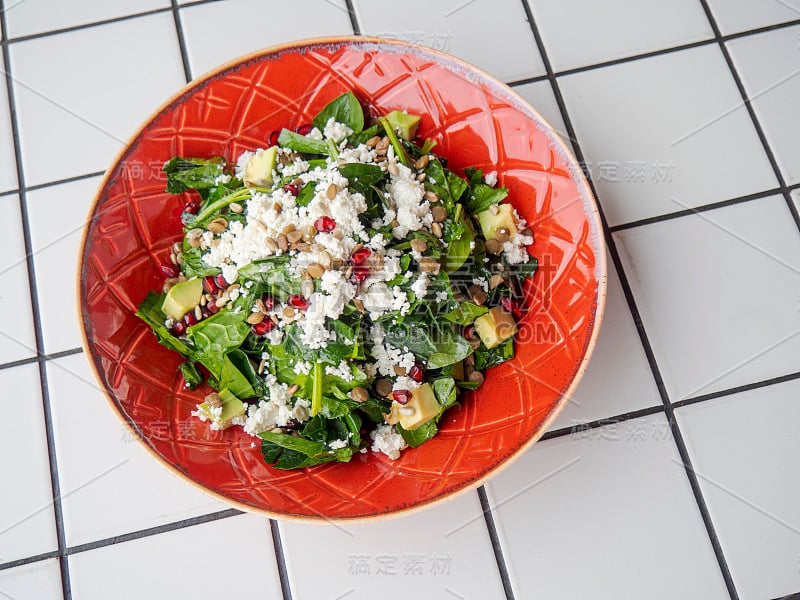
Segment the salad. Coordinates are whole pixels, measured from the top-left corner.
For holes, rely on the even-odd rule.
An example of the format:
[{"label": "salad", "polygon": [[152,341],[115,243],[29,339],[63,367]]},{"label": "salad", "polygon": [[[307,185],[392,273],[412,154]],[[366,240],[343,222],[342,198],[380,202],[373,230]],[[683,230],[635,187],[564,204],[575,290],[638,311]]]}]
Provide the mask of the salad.
[{"label": "salad", "polygon": [[265,462],[282,470],[350,460],[355,453],[380,452],[395,460],[406,447],[417,447],[435,436],[443,413],[458,403],[461,391],[480,387],[486,370],[514,357],[516,322],[525,308],[520,300],[524,280],[534,274],[538,263],[526,250],[534,241],[531,231],[506,199],[509,190],[498,186],[496,174],[468,167],[463,177],[447,169],[447,160],[433,153],[434,140],[415,140],[420,117],[396,110],[369,122],[357,98],[349,91],[328,104],[306,127],[272,133],[265,148],[245,152],[232,164],[222,157],[198,158],[174,157],[164,165],[168,193],[184,194],[183,239],[172,246],[170,263],[161,266],[165,279],[162,290],[149,292],[136,314],[150,326],[160,343],[186,358],[179,368],[187,387],[194,389],[206,382],[212,389],[191,413],[215,430],[238,427],[259,439]]}]

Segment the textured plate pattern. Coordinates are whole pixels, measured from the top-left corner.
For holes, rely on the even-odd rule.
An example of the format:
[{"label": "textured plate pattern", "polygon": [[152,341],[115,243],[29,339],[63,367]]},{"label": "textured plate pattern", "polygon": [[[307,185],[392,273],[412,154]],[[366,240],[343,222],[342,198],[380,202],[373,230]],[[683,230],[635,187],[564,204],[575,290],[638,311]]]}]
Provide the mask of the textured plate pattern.
[{"label": "textured plate pattern", "polygon": [[[597,311],[604,293],[602,251],[596,216],[583,181],[552,134],[524,104],[500,84],[443,55],[393,42],[349,42],[284,48],[248,58],[198,83],[153,117],[108,173],[86,233],[80,291],[87,344],[99,376],[118,411],[141,435],[150,448],[167,463],[207,489],[250,508],[281,515],[311,518],[352,518],[374,516],[429,503],[475,484],[534,438],[577,376],[595,334]],[[179,216],[185,199],[166,194],[160,166],[173,155],[237,157],[240,152],[262,146],[273,130],[305,124],[329,100],[351,88],[369,109],[403,109],[423,116],[420,133],[438,140],[437,150],[456,171],[472,165],[497,172],[521,215],[530,221],[536,236],[535,253],[544,265],[527,292],[532,309],[522,322],[516,359],[491,371],[480,391],[464,398],[462,408],[448,412],[440,436],[395,462],[372,454],[358,455],[351,463],[328,465],[297,472],[283,472],[266,467],[252,438],[238,431],[213,432],[189,415],[203,392],[183,391],[176,369],[179,358],[158,345],[147,327],[133,315],[147,291],[162,285],[158,265],[167,259],[170,244],[180,238]]]}]

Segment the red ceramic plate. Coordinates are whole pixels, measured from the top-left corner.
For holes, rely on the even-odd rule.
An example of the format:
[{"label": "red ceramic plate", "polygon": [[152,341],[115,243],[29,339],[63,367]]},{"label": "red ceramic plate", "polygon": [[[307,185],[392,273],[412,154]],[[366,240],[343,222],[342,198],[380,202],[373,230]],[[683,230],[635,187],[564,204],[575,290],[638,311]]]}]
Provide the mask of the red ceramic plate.
[{"label": "red ceramic plate", "polygon": [[[514,92],[485,73],[448,55],[396,41],[364,38],[340,38],[299,42],[267,50],[231,63],[193,83],[168,102],[139,130],[106,173],[86,228],[79,275],[79,289],[85,348],[114,411],[133,428],[146,448],[175,473],[237,507],[275,517],[312,520],[378,518],[437,503],[474,488],[506,466],[538,438],[570,397],[586,366],[597,336],[605,298],[605,256],[597,208],[573,156],[542,118]],[[307,123],[329,100],[351,89],[372,114],[400,109],[423,116],[420,134],[438,140],[437,150],[457,172],[470,165],[496,172],[521,215],[530,222],[536,238],[533,250],[542,265],[528,291],[531,310],[521,322],[516,359],[490,371],[483,386],[444,416],[440,434],[418,449],[407,451],[396,462],[376,453],[359,454],[348,464],[330,464],[299,471],[282,472],[265,466],[258,447],[239,428],[215,433],[189,414],[208,390],[186,391],[177,370],[179,356],[159,346],[149,328],[133,315],[148,290],[160,288],[163,278],[158,266],[167,260],[170,245],[181,237],[180,213],[185,199],[167,194],[161,167],[172,155],[237,157],[241,152],[265,145],[271,131]]]}]

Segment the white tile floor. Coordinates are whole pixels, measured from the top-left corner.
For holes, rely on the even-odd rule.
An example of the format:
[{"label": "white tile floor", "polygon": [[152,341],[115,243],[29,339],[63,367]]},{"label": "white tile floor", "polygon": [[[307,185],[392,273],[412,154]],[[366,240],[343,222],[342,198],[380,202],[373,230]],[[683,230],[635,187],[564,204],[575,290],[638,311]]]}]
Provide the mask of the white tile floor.
[{"label": "white tile floor", "polygon": [[[0,426],[4,489],[0,501],[0,598],[70,598],[282,597],[282,583],[294,598],[594,598],[679,598],[771,600],[800,591],[800,531],[797,423],[800,361],[800,233],[768,157],[770,152],[787,185],[800,181],[796,100],[800,91],[800,4],[795,0],[726,0],[529,2],[547,57],[541,57],[523,0],[390,3],[353,0],[353,19],[344,0],[310,0],[289,5],[242,0],[178,2],[188,64],[194,77],[244,52],[297,38],[363,32],[416,41],[463,57],[515,86],[565,138],[571,125],[613,234],[606,319],[594,358],[578,391],[548,437],[485,487],[491,516],[486,519],[475,491],[440,507],[388,523],[314,527],[282,522],[274,531],[262,517],[219,515],[225,507],[168,474],[128,436],[107,407],[80,352],[72,293],[77,234],[101,172],[143,119],[186,80],[172,2],[161,0],[59,3],[54,0],[5,0],[0,15],[17,114],[11,116],[4,77],[0,86],[0,209],[1,213],[0,372],[5,423]],[[706,1],[725,43],[767,141],[764,147],[705,13]],[[25,244],[32,248],[41,343],[47,377],[40,381]],[[52,502],[46,415],[50,415],[64,533],[59,534]],[[671,213],[751,195],[744,201],[678,217]],[[554,72],[577,69],[556,79],[566,114],[545,75],[547,62]],[[657,383],[658,377],[676,412],[674,437]],[[27,188],[18,195],[14,130]],[[682,458],[693,461],[698,493],[694,493]],[[790,194],[800,210],[800,187]]]}]

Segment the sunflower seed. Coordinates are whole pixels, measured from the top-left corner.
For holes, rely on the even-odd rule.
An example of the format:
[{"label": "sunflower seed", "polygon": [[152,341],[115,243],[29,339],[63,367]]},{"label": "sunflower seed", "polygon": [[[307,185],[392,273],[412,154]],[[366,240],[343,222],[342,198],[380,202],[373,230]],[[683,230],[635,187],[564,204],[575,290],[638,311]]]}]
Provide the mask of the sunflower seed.
[{"label": "sunflower seed", "polygon": [[247,318],[246,320],[248,324],[255,325],[262,322],[266,315],[262,312],[252,312]]},{"label": "sunflower seed", "polygon": [[447,217],[447,210],[441,205],[437,205],[432,207],[431,211],[432,217],[434,222],[440,223],[444,221]]},{"label": "sunflower seed", "polygon": [[426,168],[429,162],[430,156],[428,155],[424,155],[416,161],[414,165],[417,170],[422,170]]},{"label": "sunflower seed", "polygon": [[233,202],[229,206],[230,211],[236,214],[241,214],[243,211],[243,207],[241,204]]},{"label": "sunflower seed", "polygon": [[417,252],[421,253],[427,251],[427,243],[422,239],[416,238],[411,240],[410,244],[412,249]]},{"label": "sunflower seed", "polygon": [[443,232],[441,224],[437,222],[433,222],[431,226],[431,231],[434,236],[438,238],[442,238]]},{"label": "sunflower seed", "polygon": [[208,224],[207,229],[213,233],[218,234],[223,232],[227,227],[228,223],[226,219],[222,217],[218,217],[220,218],[215,219]]}]

